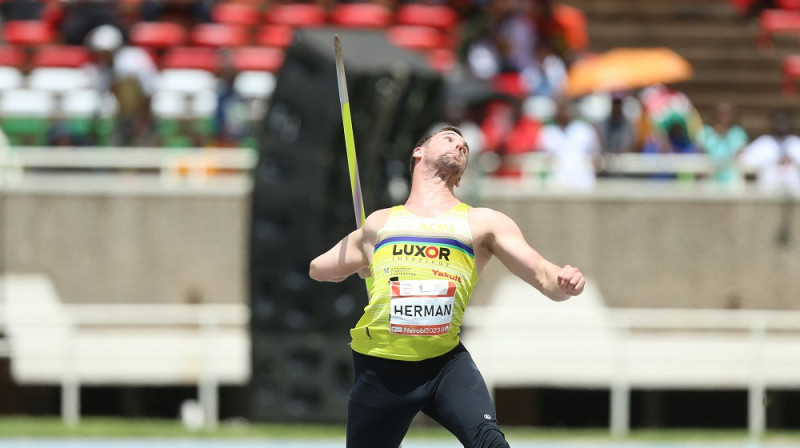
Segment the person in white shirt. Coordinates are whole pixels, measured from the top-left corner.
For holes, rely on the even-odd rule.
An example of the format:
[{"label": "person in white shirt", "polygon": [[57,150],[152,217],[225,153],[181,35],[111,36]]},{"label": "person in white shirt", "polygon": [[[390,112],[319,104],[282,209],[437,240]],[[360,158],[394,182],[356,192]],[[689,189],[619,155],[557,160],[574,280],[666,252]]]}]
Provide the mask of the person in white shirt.
[{"label": "person in white shirt", "polygon": [[581,120],[573,119],[572,106],[566,99],[562,99],[557,102],[557,108],[553,123],[545,126],[541,131],[539,143],[540,149],[552,155],[551,183],[554,187],[559,188],[583,190],[590,190],[595,186],[596,180],[595,164],[600,153],[601,146],[597,130],[590,124]]},{"label": "person in white shirt", "polygon": [[760,190],[767,193],[783,193],[800,194],[800,137],[791,133],[792,123],[792,117],[783,111],[777,111],[772,116],[771,123],[772,129],[770,133],[760,136],[744,148],[741,159],[741,164],[747,169],[755,170],[757,174],[757,184]]}]

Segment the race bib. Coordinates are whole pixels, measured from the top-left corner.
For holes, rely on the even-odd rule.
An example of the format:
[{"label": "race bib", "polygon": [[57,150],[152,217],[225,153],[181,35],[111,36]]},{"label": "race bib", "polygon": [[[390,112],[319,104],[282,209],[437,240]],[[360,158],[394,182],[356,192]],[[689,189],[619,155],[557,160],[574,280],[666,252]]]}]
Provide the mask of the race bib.
[{"label": "race bib", "polygon": [[455,299],[456,285],[448,280],[408,280],[390,282],[391,295],[390,308],[390,333],[412,336],[427,336],[440,335],[448,333],[452,319]]}]

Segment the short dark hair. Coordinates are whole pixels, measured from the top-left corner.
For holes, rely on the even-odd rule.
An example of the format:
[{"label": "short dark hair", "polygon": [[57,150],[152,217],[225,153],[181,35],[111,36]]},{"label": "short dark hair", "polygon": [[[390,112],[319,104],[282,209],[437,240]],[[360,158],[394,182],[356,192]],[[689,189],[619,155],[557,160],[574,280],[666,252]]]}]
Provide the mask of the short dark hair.
[{"label": "short dark hair", "polygon": [[410,158],[409,167],[409,171],[412,177],[413,175],[413,170],[416,164],[416,160],[413,156],[413,149],[420,147],[426,144],[434,135],[447,131],[451,131],[457,134],[463,138],[463,135],[460,129],[455,126],[447,125],[437,130],[421,137],[412,149],[412,153]]}]

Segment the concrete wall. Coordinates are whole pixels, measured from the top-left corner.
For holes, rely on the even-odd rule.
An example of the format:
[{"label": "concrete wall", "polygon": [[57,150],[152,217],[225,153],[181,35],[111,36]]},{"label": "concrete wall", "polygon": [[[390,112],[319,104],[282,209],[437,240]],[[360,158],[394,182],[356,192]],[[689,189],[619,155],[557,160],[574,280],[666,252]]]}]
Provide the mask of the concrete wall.
[{"label": "concrete wall", "polygon": [[[700,193],[695,195],[605,195],[568,197],[556,195],[540,195],[532,199],[501,197],[486,199],[483,205],[503,211],[517,222],[531,245],[551,261],[576,265],[597,283],[609,306],[633,307],[800,309],[800,296],[796,284],[800,277],[800,202],[787,203],[781,200],[753,195],[736,196]],[[494,260],[487,269],[482,292],[490,291],[494,280],[505,274],[504,268]],[[779,243],[779,228],[788,213],[791,217],[788,244]]]},{"label": "concrete wall", "polygon": [[4,191],[1,197],[0,238],[4,256],[4,269],[9,272],[38,272],[50,276],[63,301],[70,302],[107,303],[190,303],[194,302],[241,303],[246,301],[246,267],[249,202],[246,188],[233,189],[222,193],[202,189],[134,188],[118,190],[66,192],[51,188]]},{"label": "concrete wall", "polygon": [[[781,201],[754,196],[680,195],[612,195],[604,194],[569,196],[539,193],[531,195],[497,195],[482,199],[482,204],[503,211],[518,222],[529,242],[552,262],[576,264],[598,284],[609,305],[629,307],[729,307],[783,309],[800,309],[800,296],[795,285],[800,277],[800,202],[791,209],[793,224],[789,246],[778,244],[777,236],[785,207]],[[246,288],[249,191],[246,186],[221,192],[211,189],[136,189],[75,192],[63,189],[0,190],[0,246],[3,269],[12,272],[40,272],[49,275],[65,302],[154,302],[185,303],[194,301],[239,303],[248,301]],[[489,295],[494,284],[506,271],[498,261],[490,262],[473,299],[477,302]]]}]

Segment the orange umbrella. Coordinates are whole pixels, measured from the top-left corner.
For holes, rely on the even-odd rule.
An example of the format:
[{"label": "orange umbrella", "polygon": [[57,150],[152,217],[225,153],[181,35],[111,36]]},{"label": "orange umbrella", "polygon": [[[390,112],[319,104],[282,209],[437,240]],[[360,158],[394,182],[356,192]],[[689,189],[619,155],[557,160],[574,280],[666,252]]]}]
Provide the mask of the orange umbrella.
[{"label": "orange umbrella", "polygon": [[667,48],[618,48],[597,56],[582,59],[573,64],[569,71],[567,87],[567,96],[574,97],[596,92],[633,89],[659,83],[671,83],[690,79],[694,72],[688,61],[672,50]]}]

